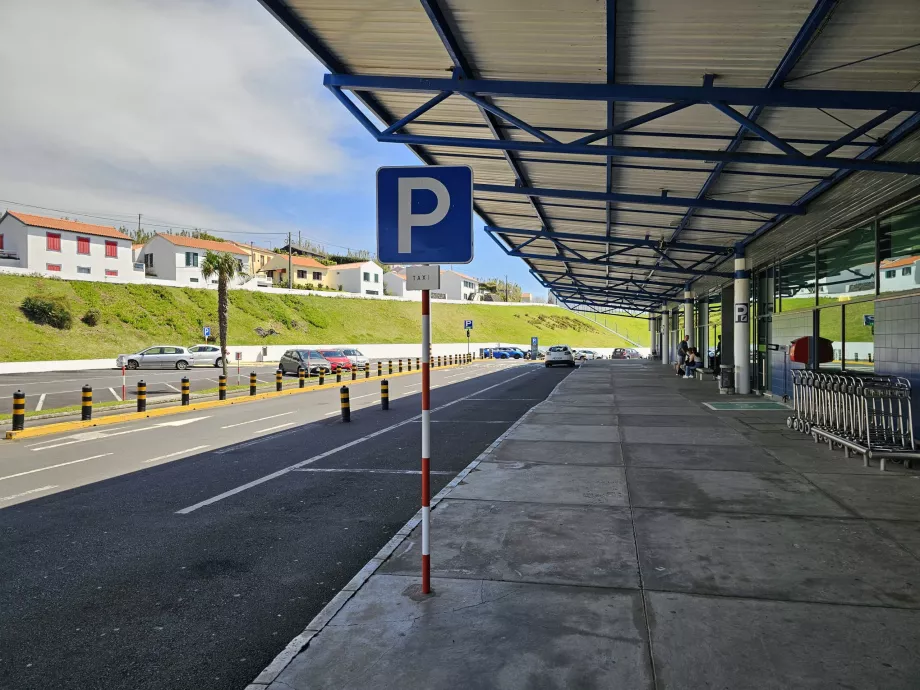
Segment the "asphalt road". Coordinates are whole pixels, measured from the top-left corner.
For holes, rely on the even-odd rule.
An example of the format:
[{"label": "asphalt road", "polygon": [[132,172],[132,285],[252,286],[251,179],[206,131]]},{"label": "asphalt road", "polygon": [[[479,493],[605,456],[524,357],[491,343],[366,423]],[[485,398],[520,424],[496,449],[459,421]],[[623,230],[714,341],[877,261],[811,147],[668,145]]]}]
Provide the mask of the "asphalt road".
[{"label": "asphalt road", "polygon": [[[170,369],[148,369],[127,371],[123,380],[121,370],[95,370],[10,374],[0,375],[0,413],[11,413],[13,392],[20,391],[26,393],[26,411],[43,411],[80,404],[82,385],[92,386],[94,403],[136,399],[136,383],[143,379],[147,384],[148,402],[152,404],[159,398],[167,399],[181,394],[181,379],[188,376],[192,392],[216,388],[221,370],[213,367],[196,367],[185,371]],[[240,366],[240,384],[247,385],[250,372],[255,371],[260,384],[274,384],[277,364]],[[228,384],[232,386],[237,384],[237,367],[233,363],[228,370]],[[377,372],[377,360],[371,360],[371,376]],[[287,385],[293,385],[296,377],[288,375],[285,380]],[[394,359],[394,372],[399,367]],[[382,366],[387,372],[387,360]],[[125,385],[124,396],[122,388],[123,381]]]},{"label": "asphalt road", "polygon": [[[0,444],[0,507],[0,581],[0,688],[243,688],[418,509],[420,440],[418,378],[405,376],[391,381],[391,410],[382,412],[371,384],[353,402],[352,423],[339,422],[336,391],[324,391],[168,418],[141,422],[85,433]],[[433,373],[432,495],[439,490],[528,409],[539,402],[570,372],[526,364],[483,363]]]}]

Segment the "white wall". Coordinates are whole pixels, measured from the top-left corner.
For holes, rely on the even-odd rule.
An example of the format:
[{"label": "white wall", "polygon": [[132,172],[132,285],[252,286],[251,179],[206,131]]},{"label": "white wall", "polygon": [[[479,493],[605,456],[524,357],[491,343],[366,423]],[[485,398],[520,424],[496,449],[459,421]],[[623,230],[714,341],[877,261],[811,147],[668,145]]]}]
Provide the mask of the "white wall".
[{"label": "white wall", "polygon": [[0,234],[4,234],[4,252],[9,252],[18,254],[19,258],[19,266],[25,269],[28,265],[28,252],[29,248],[27,227],[17,219],[11,216],[7,215],[0,225]]},{"label": "white wall", "polygon": [[[171,281],[174,285],[182,287],[210,287],[201,272],[201,265],[207,252],[206,250],[192,247],[184,247],[173,244],[161,236],[154,236],[145,246],[138,256],[138,262],[144,262],[147,254],[153,254],[155,278],[160,281]],[[248,273],[252,257],[248,255],[240,255],[232,255],[243,262],[243,271]],[[186,252],[198,254],[198,266],[186,266]],[[212,278],[212,285],[216,285],[216,278]]]},{"label": "white wall", "polygon": [[[382,270],[375,262],[369,261],[359,265],[342,268],[334,266],[328,267],[328,272],[325,281],[326,286],[336,290],[341,286],[341,291],[362,295],[383,296],[384,279]],[[364,273],[367,273],[370,280],[364,280]]]},{"label": "white wall", "polygon": [[[471,295],[475,295],[478,291],[478,282],[474,281],[470,281],[459,273],[452,271],[443,271],[440,276],[441,286],[440,292],[446,293],[447,299],[453,300],[472,301]],[[470,288],[463,285],[464,281],[472,283],[474,287]]]}]

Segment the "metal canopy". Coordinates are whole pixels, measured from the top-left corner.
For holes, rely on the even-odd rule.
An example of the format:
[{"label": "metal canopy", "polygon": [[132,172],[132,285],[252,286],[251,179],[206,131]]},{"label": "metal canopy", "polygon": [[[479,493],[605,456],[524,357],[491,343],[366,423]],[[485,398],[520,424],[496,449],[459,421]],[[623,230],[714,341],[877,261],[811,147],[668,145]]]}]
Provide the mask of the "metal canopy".
[{"label": "metal canopy", "polygon": [[852,174],[866,190],[874,188],[874,178],[920,180],[920,158],[907,145],[920,124],[920,46],[920,4],[913,0],[876,0],[860,3],[740,0],[645,0],[642,4],[572,0],[553,4],[518,0],[260,0],[330,70],[323,82],[377,141],[406,144],[427,164],[467,164],[474,168],[476,211],[487,223],[485,230],[507,254],[524,259],[536,279],[567,305],[601,312],[620,310],[643,315],[677,298],[698,279],[708,286],[731,276],[727,259],[739,248],[809,217],[809,206]]}]

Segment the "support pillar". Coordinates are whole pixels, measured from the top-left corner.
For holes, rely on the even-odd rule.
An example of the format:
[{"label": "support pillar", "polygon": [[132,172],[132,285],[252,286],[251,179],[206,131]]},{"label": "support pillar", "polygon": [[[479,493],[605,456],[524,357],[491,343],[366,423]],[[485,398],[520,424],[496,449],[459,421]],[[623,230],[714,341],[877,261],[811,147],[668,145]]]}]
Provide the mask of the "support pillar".
[{"label": "support pillar", "polygon": [[694,297],[693,293],[689,288],[689,283],[684,290],[684,335],[689,336],[688,347],[695,347],[697,339],[695,331],[694,314]]},{"label": "support pillar", "polygon": [[747,267],[747,262],[744,256],[743,248],[736,247],[735,254],[733,327],[733,338],[735,385],[736,394],[750,394],[751,359],[750,344],[750,316],[749,312],[750,294],[750,272]]},{"label": "support pillar", "polygon": [[661,361],[663,365],[670,365],[670,316],[667,304],[663,308],[661,322],[662,326],[661,349]]},{"label": "support pillar", "polygon": [[649,316],[650,344],[650,358],[656,351],[656,328],[657,320],[653,313],[649,312]]}]

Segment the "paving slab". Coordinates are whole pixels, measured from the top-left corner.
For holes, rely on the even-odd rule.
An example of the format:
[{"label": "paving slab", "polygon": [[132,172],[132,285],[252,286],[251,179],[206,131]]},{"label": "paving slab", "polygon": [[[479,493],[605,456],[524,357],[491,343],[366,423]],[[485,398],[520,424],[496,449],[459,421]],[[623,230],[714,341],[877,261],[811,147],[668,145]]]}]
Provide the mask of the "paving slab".
[{"label": "paving slab", "polygon": [[864,518],[920,521],[920,475],[913,474],[907,475],[882,474],[876,471],[874,475],[855,475],[805,474],[811,481],[846,505]]},{"label": "paving slab", "polygon": [[[592,506],[564,506],[533,503],[470,501],[449,499],[440,503],[431,514],[432,547],[431,574],[437,577],[465,578],[638,589],[638,566],[629,508]],[[418,526],[406,542],[382,569],[388,573],[414,576],[419,572],[421,536]]]},{"label": "paving slab", "polygon": [[713,512],[728,512],[841,517],[852,517],[851,513],[829,498],[812,484],[797,474],[777,472],[752,472],[630,467],[627,471],[631,505],[637,507],[683,509]]},{"label": "paving slab", "polygon": [[582,405],[607,404],[611,404],[615,401],[612,393],[598,394],[559,393],[558,393],[552,395],[547,399],[554,402],[565,402]]},{"label": "paving slab", "polygon": [[644,467],[657,467],[683,469],[771,472],[791,472],[792,470],[781,463],[771,455],[763,450],[749,446],[720,446],[698,445],[683,447],[658,444],[642,444],[631,443],[622,446],[627,466]]},{"label": "paving slab", "polygon": [[[763,448],[763,451],[774,457],[785,466],[793,470],[804,473],[837,474],[870,474],[877,477],[879,473],[879,467],[864,467],[862,457],[853,455],[849,458],[845,457],[842,451],[830,451],[824,446],[816,446],[812,444],[805,444],[804,446]],[[903,469],[899,467],[892,469],[892,474],[904,474]]]},{"label": "paving slab", "polygon": [[643,582],[646,589],[782,600],[920,608],[920,584],[916,558],[894,542],[886,538],[865,521],[854,519],[737,515],[642,509],[633,510]]},{"label": "paving slab", "polygon": [[534,414],[541,413],[553,413],[582,414],[593,415],[602,414],[616,416],[616,406],[613,404],[579,405],[565,402],[559,402],[545,401],[532,408]]},{"label": "paving slab", "polygon": [[895,521],[883,520],[876,520],[872,523],[881,530],[888,536],[912,553],[916,557],[920,560],[920,522]]},{"label": "paving slab", "polygon": [[547,425],[526,423],[519,426],[510,434],[509,438],[520,440],[543,441],[576,441],[614,443],[620,441],[618,427],[606,426],[572,425],[558,424]]},{"label": "paving slab", "polygon": [[270,690],[290,690],[294,688],[404,690],[408,688],[451,690],[458,688],[500,688],[504,690],[567,689],[653,688],[642,603],[638,592],[459,579],[433,578],[434,596],[421,599],[412,595],[416,588],[415,578],[376,574],[275,681]]},{"label": "paving slab", "polygon": [[704,688],[768,690],[862,688],[884,688],[888,690],[914,690],[920,677],[920,612],[885,608],[777,602],[650,592],[646,594],[656,675],[660,687],[672,690],[697,690]]},{"label": "paving slab", "polygon": [[616,404],[616,410],[619,414],[652,415],[663,417],[672,416],[701,416],[710,417],[712,413],[694,404],[687,403],[682,405],[680,400],[675,400],[674,395],[659,401],[640,398],[631,398],[627,400],[619,400]]},{"label": "paving slab", "polygon": [[628,506],[624,468],[620,467],[607,467],[504,462],[500,463],[483,462],[474,470],[451,493],[451,498],[459,499],[463,498],[490,501],[512,501],[591,505]]},{"label": "paving slab", "polygon": [[725,427],[722,421],[711,415],[679,414],[665,415],[655,414],[634,414],[621,411],[619,415],[619,424],[623,426],[648,427]]},{"label": "paving slab", "polygon": [[527,424],[551,426],[559,424],[564,425],[605,426],[618,426],[616,414],[602,413],[598,414],[595,409],[593,414],[567,412],[538,412],[530,415],[527,419]]},{"label": "paving slab", "polygon": [[624,464],[621,444],[613,443],[536,441],[523,441],[508,439],[501,443],[491,454],[491,460],[497,462],[519,462],[570,465],[620,466]]},{"label": "paving slab", "polygon": [[735,446],[744,444],[744,436],[730,429],[718,428],[678,427],[674,426],[652,427],[630,426],[620,426],[623,443],[645,443],[690,446],[698,444],[713,445],[730,445]]}]

